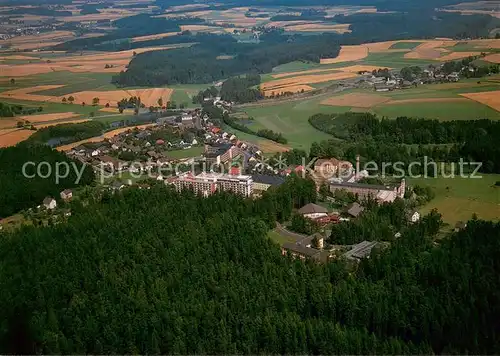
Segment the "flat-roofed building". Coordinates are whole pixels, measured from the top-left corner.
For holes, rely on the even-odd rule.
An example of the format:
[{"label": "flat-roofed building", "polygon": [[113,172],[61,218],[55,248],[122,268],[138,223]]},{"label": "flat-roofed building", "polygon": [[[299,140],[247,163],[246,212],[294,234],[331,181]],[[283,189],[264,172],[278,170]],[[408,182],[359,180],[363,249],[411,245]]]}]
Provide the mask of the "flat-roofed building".
[{"label": "flat-roofed building", "polygon": [[251,176],[242,175],[234,176],[224,174],[208,173],[201,173],[200,175],[194,176],[190,174],[177,178],[173,183],[177,190],[181,191],[185,189],[191,189],[197,194],[201,194],[205,196],[211,195],[217,191],[224,191],[231,192],[242,195],[246,197],[251,197],[253,190],[253,182]]}]

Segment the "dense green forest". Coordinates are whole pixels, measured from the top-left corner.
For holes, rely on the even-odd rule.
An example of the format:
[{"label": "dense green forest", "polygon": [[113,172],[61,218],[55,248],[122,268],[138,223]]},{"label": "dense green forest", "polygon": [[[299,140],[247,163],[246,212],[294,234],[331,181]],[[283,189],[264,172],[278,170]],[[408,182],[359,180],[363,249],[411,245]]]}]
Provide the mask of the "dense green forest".
[{"label": "dense green forest", "polygon": [[[413,0],[352,0],[347,3],[351,6],[377,6],[378,10],[391,11],[406,11],[418,9],[427,9],[432,10],[436,8],[457,3],[457,0],[425,0],[421,1]],[[225,5],[229,4],[233,7],[238,6],[283,6],[290,7],[294,6],[307,7],[320,5],[325,6],[346,5],[346,0],[224,0],[217,3]],[[170,6],[179,5],[191,4],[192,2],[188,0],[156,0],[156,5],[166,8]],[[466,0],[461,2],[474,2],[477,0]]]},{"label": "dense green forest", "polygon": [[180,43],[193,42],[193,39],[182,35],[176,36],[159,41],[152,42],[148,41],[134,45],[130,43],[129,39],[134,37],[159,33],[170,32],[181,32],[180,25],[196,24],[203,23],[204,20],[196,18],[183,18],[177,19],[157,18],[147,14],[139,14],[132,16],[123,18],[112,22],[115,29],[113,32],[102,36],[89,38],[81,38],[65,42],[52,47],[53,50],[77,51],[84,50],[114,51],[144,47],[151,45]]},{"label": "dense green forest", "polygon": [[24,7],[22,8],[11,9],[2,12],[2,15],[23,15],[30,14],[28,15],[47,16],[51,16],[55,17],[62,16],[72,16],[72,12],[68,11],[55,10],[50,8],[44,7]]},{"label": "dense green forest", "polygon": [[40,129],[28,139],[28,141],[46,144],[52,140],[57,144],[74,142],[86,139],[91,137],[100,136],[107,127],[107,125],[98,121],[92,121],[88,122],[85,122],[73,124],[71,123],[55,125]]},{"label": "dense green forest", "polygon": [[[77,183],[77,174],[73,167],[76,166],[79,173],[82,169],[82,163],[69,159],[64,153],[56,151],[45,145],[36,145],[25,142],[22,142],[16,146],[0,149],[0,185],[2,189],[0,196],[0,218],[6,217],[25,209],[41,204],[44,198],[48,196],[57,197],[62,190],[78,186],[92,184],[94,181],[94,173],[90,166],[85,167],[80,181]],[[72,168],[67,176],[63,178],[57,183],[54,173],[55,167],[57,162],[66,162],[70,164]],[[36,173],[39,162],[47,162],[51,167],[53,174],[45,179]],[[23,165],[27,162],[32,162],[35,164],[27,166],[25,171],[28,176],[23,175]],[[48,169],[47,165],[42,165],[41,170],[43,177],[47,174]],[[64,175],[65,170],[61,167],[61,174]],[[26,177],[35,175],[33,178]]]},{"label": "dense green forest", "polygon": [[[328,115],[318,114],[308,118],[311,125],[320,130],[348,141],[350,143],[338,144],[335,148],[333,143],[324,143],[322,149],[319,144],[314,144],[311,149],[317,154],[330,154],[330,147],[337,152],[343,148],[343,152],[349,152],[350,159],[354,159],[353,152],[357,150],[359,154],[364,154],[382,163],[385,154],[388,162],[391,157],[393,162],[400,161],[410,162],[414,158],[429,157],[437,161],[457,162],[462,157],[467,161],[484,162],[481,171],[488,173],[500,173],[500,148],[496,143],[500,134],[500,122],[488,120],[455,120],[442,122],[437,120],[399,117],[394,120],[379,117],[369,113],[346,113]],[[406,145],[419,145],[418,149]],[[427,147],[421,145],[432,145]]]},{"label": "dense green forest", "polygon": [[416,11],[397,13],[340,15],[335,16],[332,21],[336,23],[348,23],[352,32],[342,36],[342,44],[356,44],[370,42],[401,39],[447,37],[460,39],[488,37],[491,31],[500,26],[500,20],[488,15],[472,15],[464,16],[457,13],[453,13],[433,11]]},{"label": "dense green forest", "polygon": [[0,117],[13,117],[17,115],[29,115],[33,113],[43,111],[38,108],[26,107],[21,105],[15,104],[11,104],[0,102]]},{"label": "dense green forest", "polygon": [[297,261],[281,255],[278,246],[266,238],[266,233],[276,219],[285,220],[291,217],[293,209],[315,199],[314,182],[291,177],[281,188],[269,190],[260,200],[248,200],[229,194],[217,194],[205,199],[186,192],[179,194],[161,184],[146,190],[132,188],[112,197],[105,193],[101,202],[88,201],[85,208],[79,200],[72,203],[72,215],[66,223],[44,228],[26,227],[12,234],[4,234],[0,239],[0,304],[0,351],[4,353],[45,353],[238,354],[369,354],[498,353],[499,281],[500,225],[482,221],[470,221],[466,230],[433,243],[440,216],[434,213],[417,224],[403,228],[401,237],[384,251],[378,251],[354,269],[340,260],[324,264]]},{"label": "dense green forest", "polygon": [[222,85],[220,95],[222,99],[228,101],[238,103],[244,103],[253,102],[263,98],[263,96],[258,87],[260,85],[261,81],[260,75],[247,75],[244,77],[239,77],[231,78],[225,81]]},{"label": "dense green forest", "polygon": [[[334,57],[338,55],[340,48],[332,35],[308,36],[286,36],[271,33],[262,36],[260,45],[239,42],[229,35],[216,36],[213,40],[205,41],[191,47],[173,50],[157,51],[142,53],[133,58],[126,72],[121,73],[113,79],[115,83],[121,86],[135,86],[139,85],[152,86],[159,86],[167,84],[190,83],[208,83],[229,77],[244,74],[255,74],[271,72],[274,67],[297,60],[304,60],[319,63],[321,58]],[[234,58],[227,60],[220,60],[216,58],[221,54],[234,55]]]}]

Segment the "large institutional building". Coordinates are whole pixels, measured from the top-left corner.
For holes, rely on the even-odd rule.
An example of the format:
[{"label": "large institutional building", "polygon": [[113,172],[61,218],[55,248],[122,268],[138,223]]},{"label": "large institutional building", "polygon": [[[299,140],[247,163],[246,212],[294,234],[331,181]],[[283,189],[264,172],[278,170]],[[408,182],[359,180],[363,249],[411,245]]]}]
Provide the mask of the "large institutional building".
[{"label": "large institutional building", "polygon": [[253,192],[253,181],[251,176],[241,175],[236,176],[232,175],[212,173],[201,173],[200,175],[194,176],[190,174],[179,177],[173,183],[177,190],[181,191],[185,189],[191,189],[197,194],[201,194],[204,196],[208,196],[218,191],[227,191],[247,197],[251,196]]}]

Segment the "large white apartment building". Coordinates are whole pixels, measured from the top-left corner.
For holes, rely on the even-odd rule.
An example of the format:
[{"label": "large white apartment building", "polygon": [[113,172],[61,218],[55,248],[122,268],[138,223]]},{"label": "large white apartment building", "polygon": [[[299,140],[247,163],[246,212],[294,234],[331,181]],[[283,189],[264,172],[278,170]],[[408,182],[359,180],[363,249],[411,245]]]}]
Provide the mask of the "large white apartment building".
[{"label": "large white apartment building", "polygon": [[200,175],[194,176],[190,174],[180,177],[173,182],[174,185],[178,191],[182,191],[184,189],[192,189],[197,194],[201,194],[205,196],[211,195],[217,191],[227,191],[242,195],[249,198],[253,192],[253,181],[251,176],[243,175],[234,176],[225,174],[211,173],[201,173]]}]

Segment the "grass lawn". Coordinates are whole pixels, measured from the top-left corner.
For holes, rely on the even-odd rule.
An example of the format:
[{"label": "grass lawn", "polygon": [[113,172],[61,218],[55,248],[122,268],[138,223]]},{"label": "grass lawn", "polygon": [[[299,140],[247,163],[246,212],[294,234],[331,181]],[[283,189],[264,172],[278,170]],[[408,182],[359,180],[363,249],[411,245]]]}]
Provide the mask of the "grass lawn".
[{"label": "grass lawn", "polygon": [[332,139],[332,136],[317,130],[310,125],[308,121],[309,117],[317,113],[331,113],[347,111],[350,108],[319,105],[319,102],[324,99],[311,98],[300,101],[293,101],[271,106],[256,106],[244,108],[248,116],[254,118],[252,125],[253,129],[264,128],[269,129],[283,134],[288,141],[288,145],[294,148],[298,148],[308,150],[313,142],[318,142],[324,140]]},{"label": "grass lawn", "polygon": [[286,236],[281,235],[277,232],[274,230],[270,230],[267,235],[272,241],[280,245],[281,246],[286,242],[294,243],[296,241]]},{"label": "grass lawn", "polygon": [[165,151],[166,156],[170,158],[177,159],[181,159],[195,157],[202,155],[204,151],[204,147],[202,146],[195,146],[188,149],[168,151]]},{"label": "grass lawn", "polygon": [[276,74],[281,73],[299,71],[313,69],[319,67],[320,65],[319,63],[309,62],[298,61],[294,61],[294,62],[287,63],[282,65],[280,65],[274,68],[272,72]]},{"label": "grass lawn", "polygon": [[458,221],[468,221],[475,212],[479,218],[489,220],[500,220],[500,187],[494,187],[495,182],[500,181],[500,175],[495,175],[483,175],[481,179],[454,178],[447,179],[442,177],[438,178],[413,178],[409,179],[408,184],[412,185],[431,186],[436,194],[436,198],[421,209],[421,213],[426,213],[435,208],[443,215],[443,220],[450,224],[454,224]]},{"label": "grass lawn", "polygon": [[388,67],[398,69],[409,66],[426,66],[432,63],[436,63],[438,61],[426,60],[414,59],[410,59],[404,58],[405,53],[395,52],[397,53],[370,53],[366,58],[362,60],[358,63],[352,63],[354,64],[375,65],[373,66]]},{"label": "grass lawn", "polygon": [[402,41],[404,42],[398,42],[394,44],[389,48],[392,49],[409,49],[409,50],[413,49],[421,44],[423,42],[406,42]]},{"label": "grass lawn", "polygon": [[2,87],[1,90],[4,91],[41,85],[65,85],[65,87],[37,92],[36,94],[40,95],[61,96],[80,91],[89,90],[116,90],[116,88],[111,82],[112,74],[104,73],[73,73],[66,71],[57,72],[47,73],[30,76],[26,78],[20,78],[16,80],[16,84]]}]

